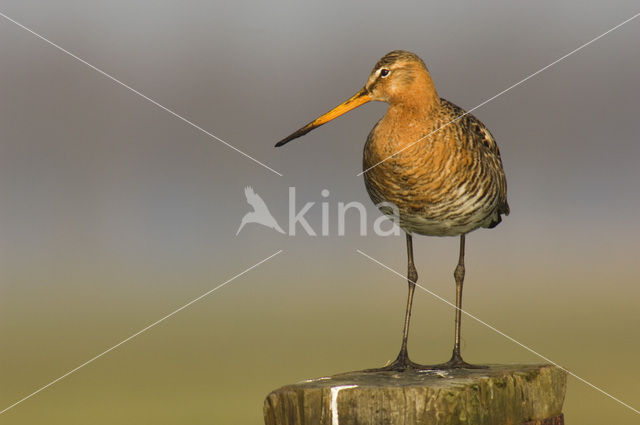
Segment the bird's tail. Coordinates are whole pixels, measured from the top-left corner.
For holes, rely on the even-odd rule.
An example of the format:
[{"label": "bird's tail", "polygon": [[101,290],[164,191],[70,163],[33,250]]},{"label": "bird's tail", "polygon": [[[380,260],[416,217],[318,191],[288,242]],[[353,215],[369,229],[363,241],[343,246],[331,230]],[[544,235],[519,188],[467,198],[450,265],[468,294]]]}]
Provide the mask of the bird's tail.
[{"label": "bird's tail", "polygon": [[276,221],[274,219],[273,226],[274,230],[275,230],[282,234],[285,234],[284,230],[280,227]]},{"label": "bird's tail", "polygon": [[245,220],[243,219],[236,233],[236,237],[240,232],[242,228],[243,228],[245,224]]}]

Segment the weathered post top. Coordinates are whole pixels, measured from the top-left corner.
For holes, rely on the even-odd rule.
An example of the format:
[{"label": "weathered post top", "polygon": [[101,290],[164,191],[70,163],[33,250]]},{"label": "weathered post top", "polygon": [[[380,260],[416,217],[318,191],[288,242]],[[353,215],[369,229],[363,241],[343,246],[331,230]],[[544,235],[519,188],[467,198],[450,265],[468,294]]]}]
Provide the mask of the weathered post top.
[{"label": "weathered post top", "polygon": [[566,387],[567,374],[555,366],[544,364],[540,365],[493,365],[486,369],[474,369],[412,371],[400,373],[392,372],[353,372],[303,381],[299,383],[282,387],[270,393],[265,400],[264,415],[266,425],[416,425],[420,424],[439,425],[563,425],[562,408]]}]

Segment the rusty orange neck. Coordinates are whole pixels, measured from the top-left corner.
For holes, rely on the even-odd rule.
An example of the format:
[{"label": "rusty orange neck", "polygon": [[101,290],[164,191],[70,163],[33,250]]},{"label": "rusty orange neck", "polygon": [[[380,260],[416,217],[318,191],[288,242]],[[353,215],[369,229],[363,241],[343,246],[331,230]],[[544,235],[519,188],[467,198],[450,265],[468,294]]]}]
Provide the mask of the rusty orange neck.
[{"label": "rusty orange neck", "polygon": [[402,79],[398,81],[399,87],[393,87],[390,91],[387,101],[392,109],[403,110],[412,115],[418,114],[427,115],[433,111],[433,109],[439,105],[439,97],[432,79],[426,68],[416,66],[411,70],[406,80]]}]

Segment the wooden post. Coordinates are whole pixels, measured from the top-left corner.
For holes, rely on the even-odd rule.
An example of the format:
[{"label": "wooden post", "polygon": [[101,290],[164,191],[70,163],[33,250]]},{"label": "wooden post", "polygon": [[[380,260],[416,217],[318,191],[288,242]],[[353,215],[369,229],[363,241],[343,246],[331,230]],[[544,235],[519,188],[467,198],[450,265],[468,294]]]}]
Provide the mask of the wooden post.
[{"label": "wooden post", "polygon": [[546,365],[492,365],[489,369],[410,372],[353,372],[303,381],[299,383],[282,387],[270,393],[265,400],[264,415],[266,425],[444,425],[563,425],[562,406],[565,394],[567,374],[558,367]]}]

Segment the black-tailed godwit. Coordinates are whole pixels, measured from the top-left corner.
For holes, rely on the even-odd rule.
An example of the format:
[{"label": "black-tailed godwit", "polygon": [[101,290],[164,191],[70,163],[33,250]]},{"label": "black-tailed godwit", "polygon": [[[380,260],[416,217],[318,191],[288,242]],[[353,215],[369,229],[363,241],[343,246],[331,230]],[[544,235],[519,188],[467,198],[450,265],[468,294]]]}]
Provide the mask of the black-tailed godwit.
[{"label": "black-tailed godwit", "polygon": [[[502,221],[500,216],[510,214],[506,196],[507,185],[498,147],[492,135],[482,122],[447,100],[439,98],[425,63],[414,53],[398,50],[387,54],[375,65],[364,87],[353,96],[276,144],[280,146],[369,101],[381,101],[389,104],[387,112],[371,131],[364,147],[363,169],[366,188],[374,203],[393,203],[399,211],[399,224],[406,234],[409,290],[400,351],[394,362],[380,370],[396,370],[438,368],[471,368],[475,367],[463,361],[460,350],[462,292],[464,275],[465,234],[479,228],[492,228]],[[454,272],[456,288],[455,337],[452,357],[448,362],[434,366],[423,366],[411,361],[408,355],[407,344],[413,296],[418,275],[414,265],[412,239],[413,233],[432,236],[460,236],[459,260]],[[380,207],[385,214],[392,214],[392,208]]]}]

